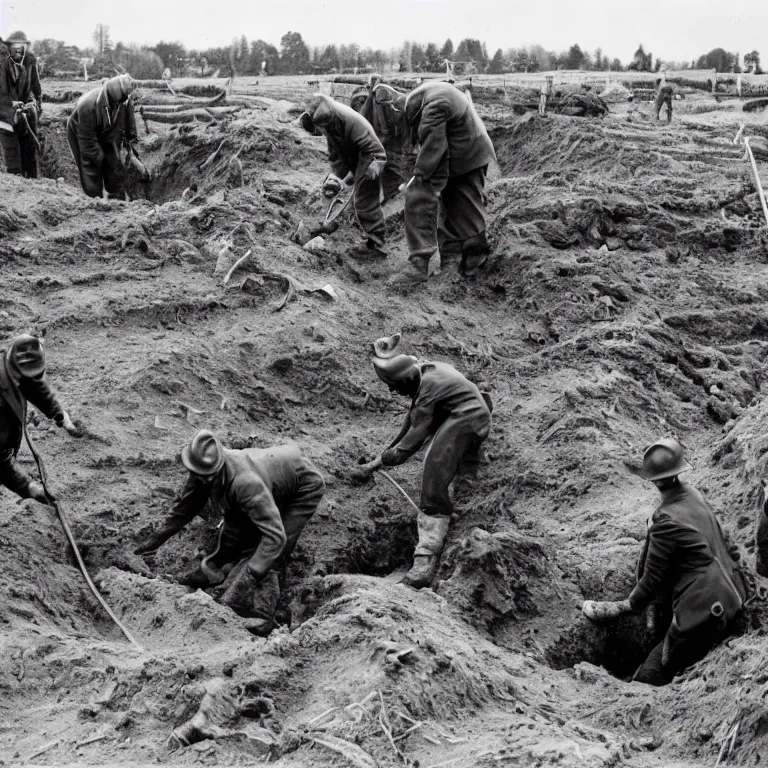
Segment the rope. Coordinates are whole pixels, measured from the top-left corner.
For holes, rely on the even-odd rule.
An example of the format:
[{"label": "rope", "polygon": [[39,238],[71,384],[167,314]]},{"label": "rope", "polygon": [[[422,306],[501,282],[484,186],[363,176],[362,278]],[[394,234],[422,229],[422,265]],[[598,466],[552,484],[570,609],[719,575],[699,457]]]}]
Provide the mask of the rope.
[{"label": "rope", "polygon": [[47,482],[47,473],[42,458],[37,452],[28,434],[26,423],[22,424],[24,436],[32,454],[38,469],[43,487],[47,497],[56,510],[58,516],[70,545],[75,555],[79,567],[91,592],[107,613],[129,641],[139,650],[144,650],[142,646],[138,643],[105,601],[89,575],[76,542],[65,510],[59,501],[50,493]]},{"label": "rope", "polygon": [[402,487],[387,471],[379,469],[378,472],[394,486],[404,497],[415,510],[416,510],[417,514],[421,513],[420,509]]}]

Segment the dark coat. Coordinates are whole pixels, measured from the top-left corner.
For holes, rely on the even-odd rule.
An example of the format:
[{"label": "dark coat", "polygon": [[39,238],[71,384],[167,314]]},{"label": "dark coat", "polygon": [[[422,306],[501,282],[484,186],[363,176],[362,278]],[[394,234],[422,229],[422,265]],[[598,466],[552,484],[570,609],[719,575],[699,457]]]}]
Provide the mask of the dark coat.
[{"label": "dark coat", "polygon": [[373,87],[360,112],[370,123],[388,155],[392,153],[401,153],[408,143],[407,138],[408,133],[404,112],[406,94],[400,92],[388,85],[380,83]]},{"label": "dark coat", "polygon": [[[207,483],[191,473],[160,529],[138,550],[142,552],[153,551],[200,513],[209,498],[215,511],[223,516],[225,527],[242,532],[251,531],[254,542],[258,541],[255,554],[251,560],[251,570],[257,578],[263,577],[284,551],[287,541],[282,515],[301,494],[307,482],[316,488],[319,476],[317,470],[295,445],[286,445],[265,449],[223,450],[225,462],[212,484]],[[243,549],[247,549],[248,542],[242,542]]]},{"label": "dark coat", "polygon": [[427,362],[420,365],[421,381],[400,433],[381,457],[385,465],[400,464],[417,452],[430,437],[434,435],[442,424],[449,418],[465,421],[484,437],[490,429],[491,415],[486,401],[478,388],[451,365],[440,362]]},{"label": "dark coat", "polygon": [[26,104],[33,101],[39,105],[42,100],[42,93],[36,57],[28,50],[21,64],[17,66],[7,54],[0,56],[0,120],[12,125],[14,114],[12,101],[20,101]]},{"label": "dark coat", "polygon": [[329,160],[335,175],[343,179],[349,172],[356,173],[360,165],[363,172],[374,159],[383,165],[386,161],[386,153],[372,126],[364,117],[349,107],[320,94],[313,101],[309,113],[314,123],[326,135],[329,153]]},{"label": "dark coat", "polygon": [[441,82],[427,82],[420,85],[409,94],[406,101],[406,118],[412,129],[416,127],[419,146],[414,175],[429,180],[447,157],[449,176],[460,176],[487,165],[496,159],[495,151],[484,124],[477,114],[471,101],[460,91],[450,84]]},{"label": "dark coat", "polygon": [[641,610],[656,598],[657,593],[664,592],[671,594],[674,614],[673,627],[678,636],[689,635],[709,622],[713,605],[719,602],[724,610],[724,622],[729,621],[739,612],[746,597],[746,588],[739,568],[729,555],[720,526],[712,510],[699,491],[682,481],[673,487],[662,492],[662,503],[653,514],[638,568],[639,581],[629,597],[633,610]]},{"label": "dark coat", "polygon": [[106,149],[117,151],[123,146],[131,146],[135,148],[138,142],[138,136],[135,119],[133,102],[130,97],[124,102],[116,103],[109,99],[106,84],[81,95],[68,120],[68,132],[72,132],[76,137],[80,155],[79,163],[100,168]]}]

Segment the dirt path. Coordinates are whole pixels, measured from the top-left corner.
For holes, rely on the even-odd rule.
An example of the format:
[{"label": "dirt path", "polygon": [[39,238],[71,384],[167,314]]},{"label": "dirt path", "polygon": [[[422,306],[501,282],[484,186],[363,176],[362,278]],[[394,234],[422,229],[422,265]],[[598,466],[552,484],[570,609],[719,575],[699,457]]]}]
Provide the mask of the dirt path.
[{"label": "dirt path", "polygon": [[[37,420],[30,432],[47,459],[55,490],[69,502],[84,555],[109,600],[142,642],[143,653],[127,648],[84,591],[50,511],[0,493],[0,542],[6,566],[0,579],[0,686],[0,761],[33,765],[249,764],[269,754],[283,766],[399,765],[713,766],[728,731],[740,720],[733,756],[744,761],[764,749],[762,677],[756,670],[767,649],[757,629],[721,648],[664,691],[621,682],[650,647],[639,619],[598,630],[580,617],[581,600],[625,597],[655,492],[633,474],[645,445],[661,434],[678,434],[694,458],[693,480],[716,503],[724,523],[749,550],[756,480],[765,467],[760,448],[763,373],[768,342],[768,263],[747,168],[730,142],[735,126],[721,118],[658,126],[613,116],[601,121],[487,116],[501,166],[488,190],[493,257],[485,273],[472,281],[440,273],[418,294],[392,294],[384,284],[404,260],[399,202],[388,213],[396,239],[390,260],[370,265],[352,262],[344,253],[358,238],[351,219],[315,254],[287,240],[300,219],[321,216],[326,203],[317,190],[325,171],[322,143],[266,111],[236,120],[228,127],[165,130],[161,148],[149,154],[155,202],[90,201],[65,181],[26,183],[0,174],[0,331],[7,337],[27,329],[45,333],[51,381],[73,416],[85,421],[90,436],[76,442]],[[214,542],[217,520],[200,518],[162,549],[153,575],[129,551],[162,515],[184,475],[175,454],[199,426],[213,428],[232,447],[296,440],[328,478],[327,498],[298,545],[280,614],[290,624],[265,640],[253,639],[232,612],[174,582]],[[345,481],[346,467],[373,453],[396,431],[406,407],[383,391],[368,362],[370,340],[399,330],[413,354],[451,362],[493,394],[495,423],[478,483],[455,489],[458,509],[435,591],[415,592],[380,577],[408,565],[416,528],[408,507],[383,480],[358,488]],[[227,697],[241,708],[260,697],[274,702],[274,714],[221,722],[231,735],[171,752],[166,737],[196,711],[205,693],[219,678]],[[225,287],[214,268],[227,240],[234,258],[251,248],[254,260]],[[226,189],[226,165],[239,149],[247,185]],[[420,466],[416,460],[395,471],[407,490],[417,497]],[[198,167],[224,141],[221,156],[203,176]],[[331,284],[337,299],[313,290]]]}]

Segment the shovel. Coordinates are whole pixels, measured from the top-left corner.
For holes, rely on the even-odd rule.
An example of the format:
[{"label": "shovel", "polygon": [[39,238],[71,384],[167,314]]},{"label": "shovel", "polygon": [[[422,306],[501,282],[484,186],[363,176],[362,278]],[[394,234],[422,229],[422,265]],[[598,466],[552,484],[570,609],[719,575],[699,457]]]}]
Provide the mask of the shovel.
[{"label": "shovel", "polygon": [[339,226],[337,220],[340,215],[347,207],[354,195],[354,188],[351,184],[348,189],[344,189],[340,192],[331,200],[324,219],[322,223],[311,228],[307,228],[302,219],[299,223],[289,239],[294,242],[301,244],[319,235],[326,234],[331,234],[336,231]]}]

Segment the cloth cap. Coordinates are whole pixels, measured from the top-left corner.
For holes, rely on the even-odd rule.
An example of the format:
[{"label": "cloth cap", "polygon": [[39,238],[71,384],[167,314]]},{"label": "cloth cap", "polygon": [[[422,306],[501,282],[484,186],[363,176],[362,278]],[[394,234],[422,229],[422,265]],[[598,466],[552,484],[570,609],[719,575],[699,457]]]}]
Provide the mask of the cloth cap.
[{"label": "cloth cap", "polygon": [[19,377],[32,378],[39,376],[45,372],[45,356],[42,340],[29,334],[24,334],[13,339],[6,353],[6,358],[10,371],[18,381]]},{"label": "cloth cap", "polygon": [[372,362],[378,376],[385,384],[390,385],[402,382],[415,376],[419,371],[416,357],[401,354],[389,359],[374,358]]},{"label": "cloth cap", "polygon": [[135,83],[129,74],[121,74],[108,80],[106,86],[108,94],[113,101],[122,101],[132,93],[135,88]]},{"label": "cloth cap", "polygon": [[27,37],[23,31],[17,30],[12,33],[6,38],[4,42],[8,45],[17,44],[23,44],[27,45],[31,44]]}]

